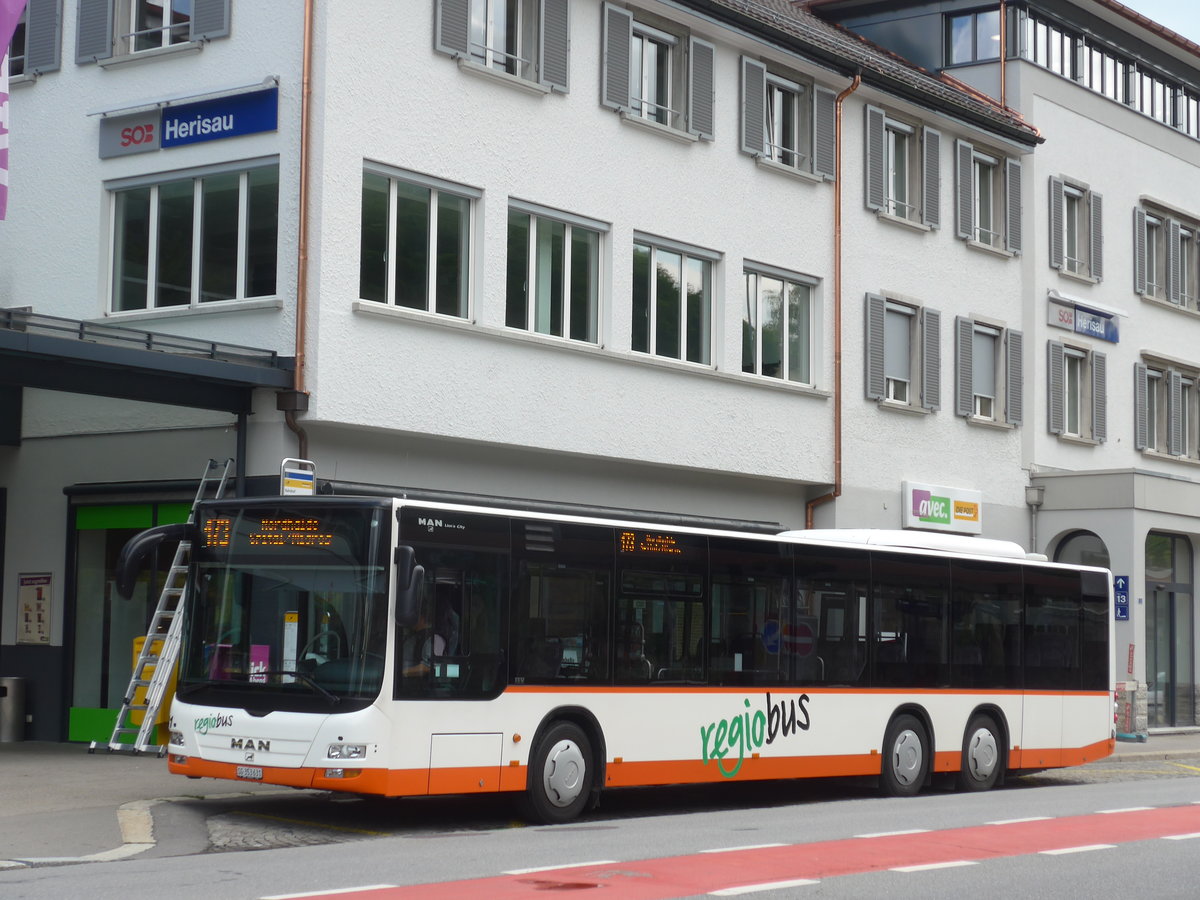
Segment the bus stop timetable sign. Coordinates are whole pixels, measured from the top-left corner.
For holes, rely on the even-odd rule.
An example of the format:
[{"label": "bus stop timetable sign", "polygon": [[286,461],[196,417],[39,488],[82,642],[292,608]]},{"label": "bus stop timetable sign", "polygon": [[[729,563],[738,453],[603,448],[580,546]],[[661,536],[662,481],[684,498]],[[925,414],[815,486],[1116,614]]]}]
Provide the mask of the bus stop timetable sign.
[{"label": "bus stop timetable sign", "polygon": [[310,496],[315,494],[315,465],[312,461],[288,458],[281,462],[280,496]]}]

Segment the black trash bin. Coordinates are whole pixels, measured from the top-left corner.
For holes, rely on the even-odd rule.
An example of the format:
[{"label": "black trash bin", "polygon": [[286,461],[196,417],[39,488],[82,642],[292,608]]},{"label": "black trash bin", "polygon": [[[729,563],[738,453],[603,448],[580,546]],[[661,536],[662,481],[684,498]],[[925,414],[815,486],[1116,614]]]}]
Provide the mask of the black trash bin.
[{"label": "black trash bin", "polygon": [[25,735],[26,699],[26,679],[22,677],[0,677],[0,742],[14,742],[23,741]]}]

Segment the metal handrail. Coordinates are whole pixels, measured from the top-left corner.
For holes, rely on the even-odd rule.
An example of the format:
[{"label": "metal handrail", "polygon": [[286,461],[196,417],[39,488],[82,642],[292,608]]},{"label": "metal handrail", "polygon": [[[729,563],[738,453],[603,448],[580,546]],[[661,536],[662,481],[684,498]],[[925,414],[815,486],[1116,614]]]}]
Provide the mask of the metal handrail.
[{"label": "metal handrail", "polygon": [[240,345],[147,331],[120,326],[69,319],[34,313],[25,309],[0,308],[0,331],[11,331],[71,339],[112,346],[125,347],[253,365],[269,368],[282,368],[280,354],[276,351]]}]

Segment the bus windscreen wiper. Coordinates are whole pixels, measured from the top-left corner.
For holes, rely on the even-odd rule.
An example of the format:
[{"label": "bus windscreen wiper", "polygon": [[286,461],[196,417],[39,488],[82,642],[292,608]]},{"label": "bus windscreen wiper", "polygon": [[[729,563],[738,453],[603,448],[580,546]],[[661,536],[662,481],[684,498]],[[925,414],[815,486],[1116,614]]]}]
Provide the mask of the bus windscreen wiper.
[{"label": "bus windscreen wiper", "polygon": [[299,680],[335,704],[340,702],[341,698],[325,688],[310,676],[304,673],[292,670],[273,670],[262,672],[255,672],[250,676],[291,676]]}]

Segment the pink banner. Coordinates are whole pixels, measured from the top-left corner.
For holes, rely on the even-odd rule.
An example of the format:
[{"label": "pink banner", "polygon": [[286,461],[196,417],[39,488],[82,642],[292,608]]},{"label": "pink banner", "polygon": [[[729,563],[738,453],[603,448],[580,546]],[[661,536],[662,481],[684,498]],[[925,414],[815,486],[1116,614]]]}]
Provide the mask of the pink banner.
[{"label": "pink banner", "polygon": [[0,60],[0,220],[5,219],[7,204],[9,160],[8,64],[9,46],[21,15],[26,5],[26,0],[0,0]]}]

